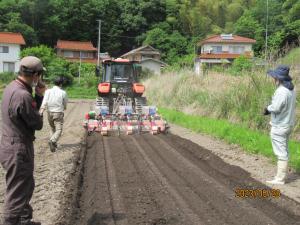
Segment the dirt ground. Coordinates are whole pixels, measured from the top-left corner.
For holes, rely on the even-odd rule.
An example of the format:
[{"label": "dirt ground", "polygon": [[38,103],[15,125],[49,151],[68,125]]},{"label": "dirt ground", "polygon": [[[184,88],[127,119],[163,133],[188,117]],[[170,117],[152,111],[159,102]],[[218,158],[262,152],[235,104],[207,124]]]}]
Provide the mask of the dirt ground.
[{"label": "dirt ground", "polygon": [[[45,225],[108,225],[112,224],[137,225],[147,224],[156,225],[168,224],[173,225],[211,225],[228,224],[233,225],[300,224],[300,212],[299,195],[299,176],[290,171],[290,182],[284,187],[278,187],[283,194],[278,198],[270,196],[260,197],[260,194],[246,198],[237,197],[237,189],[259,189],[270,190],[263,180],[272,176],[276,167],[263,157],[246,154],[235,146],[231,146],[203,135],[195,134],[176,126],[172,126],[172,134],[154,136],[147,134],[128,136],[119,136],[102,137],[98,134],[86,137],[81,126],[83,116],[93,103],[86,101],[71,102],[66,113],[64,131],[57,153],[51,153],[47,145],[49,128],[46,122],[45,129],[37,133],[36,150],[36,166],[35,170],[36,188],[32,201],[35,219]],[[0,205],[3,206],[4,186],[4,174],[1,168],[0,181]]]},{"label": "dirt ground", "polygon": [[[44,120],[44,126],[43,130],[36,133],[35,150],[35,177],[36,187],[32,201],[32,205],[34,209],[34,217],[36,221],[40,221],[44,225],[54,225],[55,221],[59,220],[60,213],[62,209],[61,207],[63,202],[66,202],[72,193],[70,193],[71,188],[69,183],[69,179],[72,174],[75,174],[77,167],[77,162],[80,151],[84,133],[81,126],[84,114],[89,108],[91,103],[89,103],[82,101],[71,101],[65,114],[65,123],[62,137],[59,143],[58,151],[54,154],[50,152],[48,145],[50,131],[50,127],[48,125],[46,113]],[[0,198],[1,214],[4,200],[4,192],[5,188],[4,173],[2,167],[0,170]]]},{"label": "dirt ground", "polygon": [[[281,192],[291,198],[300,203],[300,193],[299,189],[300,185],[300,174],[295,172],[293,169],[289,168],[287,179],[287,183],[284,185],[276,185],[274,186],[266,183],[266,181],[273,177],[276,172],[276,166],[275,162],[272,163],[270,159],[260,155],[251,154],[244,151],[235,145],[229,145],[220,140],[218,140],[209,136],[201,134],[198,134],[187,129],[174,125],[172,125],[172,133],[178,135],[183,138],[185,138],[213,152],[213,153],[221,158],[226,162],[232,165],[238,166],[242,168],[246,171],[250,173],[253,178],[267,185],[271,188],[280,188]],[[294,151],[291,148],[290,151]]]}]

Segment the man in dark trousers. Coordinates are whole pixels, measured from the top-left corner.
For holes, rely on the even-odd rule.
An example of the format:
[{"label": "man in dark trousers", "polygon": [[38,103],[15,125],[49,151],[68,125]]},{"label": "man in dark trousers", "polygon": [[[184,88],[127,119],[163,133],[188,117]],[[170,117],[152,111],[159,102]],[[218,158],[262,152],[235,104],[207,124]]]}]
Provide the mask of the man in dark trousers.
[{"label": "man in dark trousers", "polygon": [[35,185],[33,176],[34,166],[34,151],[33,142],[35,139],[35,130],[41,130],[43,125],[43,120],[32,94],[32,88],[38,84],[41,75],[43,71],[43,66],[41,60],[33,56],[23,57],[20,63],[19,77],[11,83],[4,89],[1,107],[2,117],[2,135],[0,147],[0,162],[6,172],[6,187],[4,211],[4,225],[40,225],[41,223],[31,221],[32,217],[32,208],[29,203],[32,197]]}]

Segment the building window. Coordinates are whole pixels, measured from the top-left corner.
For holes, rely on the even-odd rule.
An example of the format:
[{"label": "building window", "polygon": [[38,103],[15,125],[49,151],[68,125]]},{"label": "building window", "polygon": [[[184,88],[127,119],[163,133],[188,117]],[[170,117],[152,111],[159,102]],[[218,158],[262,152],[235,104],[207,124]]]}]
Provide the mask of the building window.
[{"label": "building window", "polygon": [[76,58],[80,58],[80,52],[78,51],[74,51],[73,53],[73,57]]},{"label": "building window", "polygon": [[3,62],[3,72],[15,72],[15,63],[11,62]]},{"label": "building window", "polygon": [[239,54],[243,54],[245,51],[245,47],[243,46],[229,46],[229,53]]},{"label": "building window", "polygon": [[212,46],[212,53],[222,53],[222,46]]},{"label": "building window", "polygon": [[63,56],[69,58],[73,58],[73,52],[71,51],[64,51],[63,54]]},{"label": "building window", "polygon": [[0,53],[9,53],[9,47],[7,46],[0,46]]},{"label": "building window", "polygon": [[222,53],[222,46],[212,46],[212,53]]},{"label": "building window", "polygon": [[81,52],[81,58],[93,58],[93,53],[89,52]]}]

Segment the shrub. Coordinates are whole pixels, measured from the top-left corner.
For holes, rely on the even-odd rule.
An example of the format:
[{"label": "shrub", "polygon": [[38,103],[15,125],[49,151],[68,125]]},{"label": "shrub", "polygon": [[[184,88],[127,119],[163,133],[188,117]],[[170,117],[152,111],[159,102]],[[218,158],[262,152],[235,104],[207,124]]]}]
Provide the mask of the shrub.
[{"label": "shrub", "polygon": [[43,64],[47,71],[44,74],[44,79],[49,82],[53,82],[55,78],[60,76],[64,77],[65,83],[64,81],[64,86],[71,85],[73,81],[73,77],[71,72],[70,69],[70,65],[71,63],[62,58],[58,57],[54,52],[53,49],[50,48],[44,45],[28,48],[26,48],[21,51],[21,57],[30,56],[35,56],[41,59]]},{"label": "shrub", "polygon": [[241,74],[241,72],[251,71],[252,67],[252,63],[251,63],[250,59],[249,59],[246,57],[242,55],[243,56],[241,56],[234,60],[234,61],[231,68],[231,72],[236,75],[239,74]]},{"label": "shrub", "polygon": [[73,81],[73,77],[71,73],[70,74],[69,65],[70,63],[63,59],[58,57],[54,57],[56,58],[53,58],[48,67],[47,70],[48,77],[49,81],[53,82],[55,78],[59,77],[59,76],[63,77],[65,81],[64,84],[65,86],[70,85],[71,85]]},{"label": "shrub", "polygon": [[48,47],[44,45],[39,45],[39,46],[27,48],[23,49],[20,54],[21,58],[25,57],[26,56],[34,56],[40,58],[44,66],[45,67],[47,68],[49,66],[53,59],[57,57],[55,54],[53,49]]},{"label": "shrub", "polygon": [[0,73],[0,80],[2,83],[6,83],[6,84],[10,82],[11,81],[16,78],[16,75],[14,73],[8,72],[2,72],[4,73]]}]

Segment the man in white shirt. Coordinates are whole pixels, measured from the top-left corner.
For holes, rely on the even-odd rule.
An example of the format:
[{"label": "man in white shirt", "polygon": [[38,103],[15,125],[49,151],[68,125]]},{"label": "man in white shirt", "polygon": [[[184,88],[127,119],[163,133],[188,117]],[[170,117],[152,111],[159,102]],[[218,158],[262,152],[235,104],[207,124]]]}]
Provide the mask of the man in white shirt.
[{"label": "man in white shirt", "polygon": [[277,164],[277,174],[274,179],[266,182],[273,184],[284,184],[287,173],[289,156],[288,143],[289,137],[292,131],[295,124],[295,114],[296,96],[296,92],[293,84],[292,79],[289,75],[289,67],[281,65],[274,70],[269,70],[268,73],[274,80],[277,86],[277,88],[273,96],[271,105],[266,108],[264,114],[267,115],[271,114],[271,132],[270,132],[273,150],[274,153],[278,159]]},{"label": "man in white shirt", "polygon": [[53,88],[46,90],[44,98],[41,106],[40,113],[41,115],[47,107],[48,117],[48,121],[51,128],[51,136],[49,142],[49,144],[51,152],[55,152],[57,148],[57,142],[59,139],[62,133],[64,119],[64,110],[66,110],[68,100],[66,92],[62,90],[63,80],[64,82],[63,77],[59,77],[55,79]]}]

